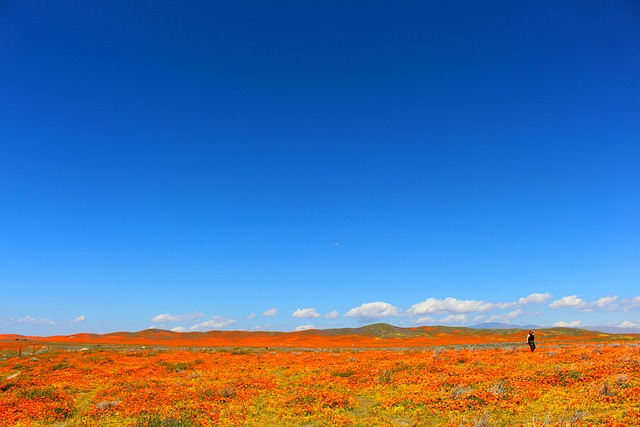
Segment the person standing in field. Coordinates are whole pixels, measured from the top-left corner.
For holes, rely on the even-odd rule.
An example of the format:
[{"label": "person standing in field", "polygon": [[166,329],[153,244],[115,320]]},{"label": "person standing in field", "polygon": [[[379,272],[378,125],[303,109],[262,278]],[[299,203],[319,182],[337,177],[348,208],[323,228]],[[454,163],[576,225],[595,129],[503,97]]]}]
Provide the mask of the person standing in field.
[{"label": "person standing in field", "polygon": [[533,330],[530,330],[527,336],[527,342],[531,350],[533,353],[536,347],[535,342],[535,336]]}]

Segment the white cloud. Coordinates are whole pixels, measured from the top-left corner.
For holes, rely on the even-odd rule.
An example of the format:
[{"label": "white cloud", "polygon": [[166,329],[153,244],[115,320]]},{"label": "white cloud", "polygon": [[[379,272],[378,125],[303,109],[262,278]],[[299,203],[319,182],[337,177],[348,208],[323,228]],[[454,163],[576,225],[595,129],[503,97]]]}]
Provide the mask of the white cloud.
[{"label": "white cloud", "polygon": [[518,304],[520,305],[524,305],[536,303],[537,304],[546,302],[549,299],[553,296],[549,293],[533,293],[526,297],[523,297],[518,300]]},{"label": "white cloud", "polygon": [[179,321],[178,316],[174,315],[166,314],[159,314],[152,318],[151,321],[155,323],[161,323],[171,321]]},{"label": "white cloud", "polygon": [[543,303],[553,296],[549,293],[533,293],[526,297],[521,297],[518,301],[505,303],[497,303],[498,308],[505,309],[531,304],[536,304]]},{"label": "white cloud", "polygon": [[434,319],[433,318],[429,316],[424,316],[426,317],[421,317],[413,321],[414,324],[430,324],[434,323]]},{"label": "white cloud", "polygon": [[231,325],[237,323],[235,320],[227,318],[220,316],[214,316],[211,320],[205,321],[197,324],[190,327],[189,330],[193,331],[197,331],[223,328]]},{"label": "white cloud", "polygon": [[333,311],[326,313],[324,317],[328,319],[333,319],[338,317],[339,315],[338,311],[334,310]]},{"label": "white cloud", "polygon": [[640,295],[629,299],[625,299],[622,303],[623,309],[623,311],[637,310],[640,309]]},{"label": "white cloud", "polygon": [[177,327],[171,328],[171,331],[176,332],[186,332],[186,329],[183,327],[179,326]]},{"label": "white cloud", "polygon": [[75,318],[74,319],[71,323],[76,324],[81,323],[86,321],[86,317],[84,315],[80,315]]},{"label": "white cloud", "polygon": [[556,327],[578,327],[582,325],[581,321],[577,320],[576,321],[568,322],[559,321],[554,323],[553,326]]},{"label": "white cloud", "polygon": [[42,325],[55,325],[56,323],[48,319],[36,319],[29,315],[17,320],[19,324],[20,323],[37,324]]},{"label": "white cloud", "polygon": [[262,313],[263,316],[271,317],[277,315],[278,313],[278,309],[276,308],[270,308]]},{"label": "white cloud", "polygon": [[383,302],[372,302],[363,304],[359,307],[353,308],[343,316],[364,319],[377,319],[389,316],[399,316],[399,309],[391,304]]},{"label": "white cloud", "polygon": [[434,298],[430,298],[420,303],[412,305],[408,312],[410,316],[418,316],[431,313],[438,313],[442,312],[457,313],[485,312],[495,308],[495,304],[489,303],[484,301],[470,300],[460,300],[449,297],[442,300]]},{"label": "white cloud", "polygon": [[318,329],[313,325],[302,325],[295,328],[295,331],[302,331],[314,329]]},{"label": "white cloud", "polygon": [[606,307],[611,305],[617,301],[618,297],[616,296],[606,296],[608,297],[604,297],[600,298],[592,303],[591,305],[597,308],[606,308]]},{"label": "white cloud", "polygon": [[476,315],[472,320],[473,324],[481,322],[487,316],[483,315]]},{"label": "white cloud", "polygon": [[29,315],[27,316],[22,318],[17,321],[20,323],[24,323],[37,324],[38,322],[38,320]]},{"label": "white cloud", "polygon": [[317,318],[322,316],[317,312],[315,308],[305,308],[303,309],[298,309],[293,312],[292,317],[295,318]]},{"label": "white cloud", "polygon": [[438,323],[443,324],[463,324],[467,322],[468,320],[466,315],[464,314],[453,314],[439,320]]},{"label": "white cloud", "polygon": [[552,302],[549,307],[553,309],[568,308],[585,308],[587,305],[587,303],[576,295],[572,295],[570,296],[565,296],[558,300]]},{"label": "white cloud", "polygon": [[198,319],[204,316],[204,314],[196,312],[194,313],[190,313],[179,315],[175,315],[164,313],[166,314],[160,314],[152,318],[151,321],[155,323],[174,322],[181,322]]},{"label": "white cloud", "polygon": [[[619,297],[615,296],[608,296],[600,298],[593,302],[589,303],[580,298],[576,295],[569,296],[566,296],[553,302],[548,306],[553,309],[568,308],[573,308],[581,311],[588,312],[605,309],[612,310],[617,308],[619,304],[615,304]],[[623,303],[623,311],[626,304],[629,300],[625,300]]]},{"label": "white cloud", "polygon": [[254,313],[252,313],[247,316],[247,320],[251,320],[257,317],[258,316]]},{"label": "white cloud", "polygon": [[635,323],[628,321],[622,321],[618,326],[618,327],[625,328],[635,328],[640,327],[640,323]]},{"label": "white cloud", "polygon": [[514,319],[519,316],[523,313],[523,310],[519,309],[516,309],[505,315],[504,318],[505,321],[509,321]]}]

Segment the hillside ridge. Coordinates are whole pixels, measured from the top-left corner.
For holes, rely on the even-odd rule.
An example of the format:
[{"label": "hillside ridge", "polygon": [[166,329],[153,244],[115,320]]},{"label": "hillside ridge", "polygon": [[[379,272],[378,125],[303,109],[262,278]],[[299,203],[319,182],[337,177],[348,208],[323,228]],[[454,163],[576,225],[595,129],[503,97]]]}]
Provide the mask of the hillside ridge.
[{"label": "hillside ridge", "polygon": [[[148,329],[136,332],[114,332],[105,334],[83,333],[43,337],[26,336],[15,334],[0,335],[0,342],[5,347],[11,344],[22,343],[33,346],[37,343],[56,343],[66,345],[118,345],[129,346],[134,345],[172,347],[282,347],[301,348],[358,347],[375,348],[422,347],[448,345],[485,345],[507,343],[523,343],[527,328],[495,329],[487,329],[467,327],[435,326],[401,327],[385,323],[377,323],[354,328],[310,329],[302,331],[284,332],[260,331],[224,331],[216,330],[204,332],[178,332],[160,329]],[[575,328],[536,328],[539,342],[618,340],[639,340],[640,334],[612,334]]]}]

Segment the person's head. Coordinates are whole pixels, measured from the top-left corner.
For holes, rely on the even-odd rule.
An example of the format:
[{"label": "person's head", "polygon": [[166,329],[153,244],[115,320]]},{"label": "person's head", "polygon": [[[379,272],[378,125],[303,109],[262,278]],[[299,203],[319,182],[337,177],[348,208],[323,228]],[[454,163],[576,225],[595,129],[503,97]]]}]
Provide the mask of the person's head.
[{"label": "person's head", "polygon": [[529,334],[532,334],[532,336],[534,332],[535,331],[531,330],[530,329]]}]

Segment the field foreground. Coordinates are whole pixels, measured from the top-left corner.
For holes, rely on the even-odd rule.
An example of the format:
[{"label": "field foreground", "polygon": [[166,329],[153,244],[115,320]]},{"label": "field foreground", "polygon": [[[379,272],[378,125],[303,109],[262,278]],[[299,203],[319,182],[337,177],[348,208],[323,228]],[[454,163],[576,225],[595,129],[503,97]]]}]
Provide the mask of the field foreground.
[{"label": "field foreground", "polygon": [[637,342],[581,343],[548,343],[532,354],[525,345],[434,347],[427,349],[312,349],[300,350],[255,348],[205,349],[153,349],[114,347],[64,347],[32,345],[19,352],[6,347],[0,354],[0,420],[7,426],[404,426],[592,426],[640,426],[640,346]]}]

